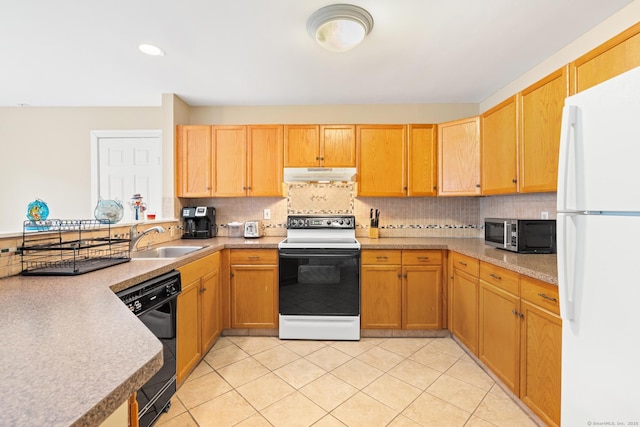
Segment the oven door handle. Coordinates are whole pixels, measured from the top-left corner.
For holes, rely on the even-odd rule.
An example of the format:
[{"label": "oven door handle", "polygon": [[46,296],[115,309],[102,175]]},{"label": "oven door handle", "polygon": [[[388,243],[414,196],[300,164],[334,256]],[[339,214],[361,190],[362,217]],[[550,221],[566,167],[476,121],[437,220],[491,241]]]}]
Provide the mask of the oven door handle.
[{"label": "oven door handle", "polygon": [[303,257],[326,258],[352,258],[360,256],[360,251],[356,250],[344,252],[332,252],[328,253],[314,252],[304,251],[306,250],[298,251],[290,251],[284,252],[281,250],[278,255],[282,258],[298,258]]}]

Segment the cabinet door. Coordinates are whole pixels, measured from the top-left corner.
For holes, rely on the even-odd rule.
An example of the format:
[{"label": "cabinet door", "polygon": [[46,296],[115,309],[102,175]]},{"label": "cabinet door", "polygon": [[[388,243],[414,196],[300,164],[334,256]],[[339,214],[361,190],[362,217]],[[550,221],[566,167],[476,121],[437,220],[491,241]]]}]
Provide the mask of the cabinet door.
[{"label": "cabinet door", "polygon": [[320,130],[318,125],[284,125],[284,167],[316,167],[320,165]]},{"label": "cabinet door", "polygon": [[247,126],[248,150],[247,178],[248,196],[282,196],[283,168],[283,127],[279,125],[258,125],[254,126]]},{"label": "cabinet door", "polygon": [[216,269],[206,275],[201,279],[200,294],[201,320],[201,341],[203,354],[211,347],[219,335],[221,331],[220,288],[219,281],[220,280],[219,269],[215,268]]},{"label": "cabinet door", "polygon": [[564,101],[568,93],[567,67],[564,67],[521,92],[522,96],[521,109],[521,132],[519,153],[520,159],[520,192],[552,192],[557,190],[557,179],[560,132]]},{"label": "cabinet door", "polygon": [[453,283],[451,287],[451,308],[452,312],[451,321],[451,331],[466,347],[476,355],[478,355],[478,278],[454,268],[453,277]]},{"label": "cabinet door", "polygon": [[436,146],[437,142],[436,135],[436,126],[428,124],[424,125],[416,124],[411,124],[408,129],[408,162],[407,177],[408,187],[407,196],[437,196],[437,167]]},{"label": "cabinet door", "polygon": [[177,299],[177,381],[179,385],[182,382],[200,359],[202,354],[200,350],[200,314],[199,307],[200,277],[195,280],[185,285]]},{"label": "cabinet door", "polygon": [[324,167],[356,167],[356,147],[355,126],[351,125],[322,125],[320,128],[320,165]]},{"label": "cabinet door", "polygon": [[571,78],[571,95],[580,92],[634,68],[640,66],[640,23],[638,23],[577,59],[570,64]]},{"label": "cabinet door", "polygon": [[407,128],[403,125],[358,125],[356,128],[358,164],[358,196],[387,197],[402,197],[406,195],[407,188],[406,179],[406,142]]},{"label": "cabinet door", "polygon": [[520,399],[540,417],[548,425],[557,427],[560,423],[561,373],[561,353],[562,331],[561,319],[552,313],[537,307],[529,302],[522,300],[521,305],[521,310],[523,317],[521,324],[521,365],[520,388]]},{"label": "cabinet door", "polygon": [[176,137],[176,193],[178,197],[210,197],[212,194],[212,139],[211,126],[177,126]]},{"label": "cabinet door", "polygon": [[403,266],[402,300],[402,329],[439,329],[441,324],[441,302],[442,270],[442,266]]},{"label": "cabinet door", "polygon": [[214,152],[214,183],[213,185],[215,197],[240,197],[245,196],[247,191],[246,176],[247,151],[246,134],[246,126],[213,126],[212,133]]},{"label": "cabinet door", "polygon": [[513,393],[519,394],[520,352],[520,334],[519,297],[504,291],[483,281],[480,281],[479,312],[479,357],[502,381]]},{"label": "cabinet door", "polygon": [[438,125],[438,173],[439,177],[438,190],[438,196],[471,196],[480,194],[480,141],[479,116],[466,119],[459,120]]},{"label": "cabinet door", "polygon": [[232,328],[278,328],[278,267],[271,265],[231,265],[231,304]]},{"label": "cabinet door", "polygon": [[402,325],[401,308],[402,303],[401,296],[402,291],[401,274],[401,269],[400,265],[382,266],[362,265],[361,270],[361,320],[362,328],[381,329],[400,329]]},{"label": "cabinet door", "polygon": [[481,177],[482,195],[488,195],[517,193],[517,152],[518,136],[517,105],[519,97],[513,96],[485,113],[481,117],[481,149],[482,153]]}]

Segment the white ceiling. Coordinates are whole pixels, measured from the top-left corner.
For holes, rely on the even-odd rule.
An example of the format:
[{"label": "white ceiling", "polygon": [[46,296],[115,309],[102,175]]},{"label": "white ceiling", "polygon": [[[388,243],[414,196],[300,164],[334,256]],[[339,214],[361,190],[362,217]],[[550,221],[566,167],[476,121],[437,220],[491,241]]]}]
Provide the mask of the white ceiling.
[{"label": "white ceiling", "polygon": [[[306,33],[306,19],[316,10],[333,2],[326,0],[151,0],[0,0],[0,106],[148,106],[161,105],[161,93],[175,93],[192,106],[239,105],[478,103],[625,6],[632,0],[354,0],[350,2],[368,10],[374,18],[374,28],[362,45],[347,53],[324,52]],[[165,57],[146,57],[136,49],[142,41],[157,44],[167,52]]]}]

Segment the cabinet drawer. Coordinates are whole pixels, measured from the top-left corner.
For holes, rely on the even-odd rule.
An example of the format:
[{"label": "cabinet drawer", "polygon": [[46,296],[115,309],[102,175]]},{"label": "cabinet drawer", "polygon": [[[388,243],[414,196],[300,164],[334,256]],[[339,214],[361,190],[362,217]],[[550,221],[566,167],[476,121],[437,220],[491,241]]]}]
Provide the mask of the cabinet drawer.
[{"label": "cabinet drawer", "polygon": [[236,249],[230,251],[230,265],[278,265],[278,254],[277,250],[265,249],[241,249],[235,250]]},{"label": "cabinet drawer", "polygon": [[363,250],[361,253],[361,265],[400,265],[402,258],[402,252],[399,250]]},{"label": "cabinet drawer", "polygon": [[519,293],[519,274],[515,272],[484,262],[480,262],[480,279],[512,294],[518,297]]},{"label": "cabinet drawer", "polygon": [[479,272],[479,260],[453,251],[453,267],[459,270],[464,271],[478,278]]},{"label": "cabinet drawer", "polygon": [[211,271],[219,267],[220,259],[220,252],[216,252],[199,259],[176,269],[181,273],[181,280],[183,287],[202,277]]},{"label": "cabinet drawer", "polygon": [[402,250],[402,265],[441,265],[442,261],[442,252],[438,250]]},{"label": "cabinet drawer", "polygon": [[549,311],[559,315],[559,295],[557,286],[525,276],[521,276],[521,298]]}]

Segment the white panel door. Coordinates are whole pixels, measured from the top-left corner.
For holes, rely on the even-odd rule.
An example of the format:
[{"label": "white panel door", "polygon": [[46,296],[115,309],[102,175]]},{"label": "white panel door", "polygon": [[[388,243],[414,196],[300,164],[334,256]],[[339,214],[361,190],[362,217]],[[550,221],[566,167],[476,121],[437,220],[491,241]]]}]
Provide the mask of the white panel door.
[{"label": "white panel door", "polygon": [[125,206],[125,219],[133,219],[133,211],[126,206],[134,194],[141,194],[149,209],[160,212],[162,200],[162,181],[161,142],[159,137],[98,137],[98,196],[104,199],[119,199]]}]

